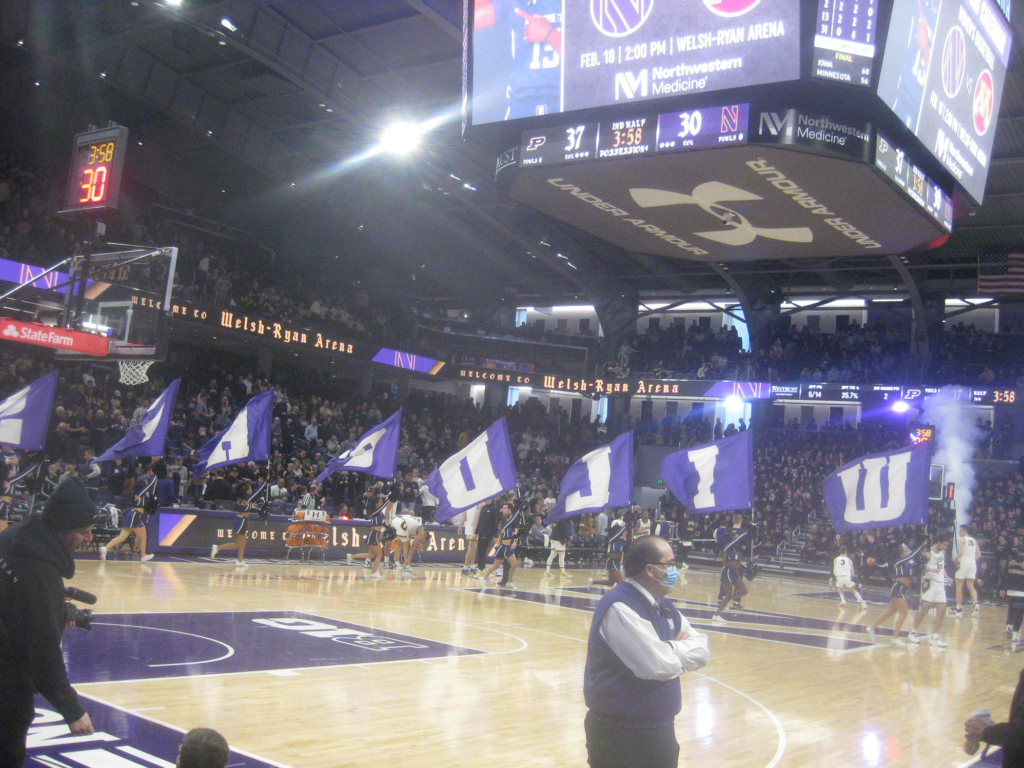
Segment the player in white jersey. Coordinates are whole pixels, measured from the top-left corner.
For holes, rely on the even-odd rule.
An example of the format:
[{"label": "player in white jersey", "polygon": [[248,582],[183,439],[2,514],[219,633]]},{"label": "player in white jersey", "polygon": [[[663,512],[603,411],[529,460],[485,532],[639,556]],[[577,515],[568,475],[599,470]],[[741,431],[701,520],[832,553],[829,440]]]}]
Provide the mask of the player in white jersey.
[{"label": "player in white jersey", "polygon": [[971,530],[966,524],[959,527],[959,536],[957,544],[958,553],[954,559],[956,570],[954,575],[956,599],[956,606],[952,614],[958,618],[962,616],[963,588],[965,583],[973,601],[973,617],[979,617],[979,607],[975,581],[978,561],[980,557],[980,549],[975,538],[971,534]]},{"label": "player in white jersey", "polygon": [[466,555],[462,575],[473,575],[477,573],[476,560],[478,535],[476,531],[482,504],[478,504],[464,511],[461,516],[458,533],[464,536],[465,541]]},{"label": "player in white jersey", "polygon": [[420,519],[409,514],[398,514],[393,517],[390,524],[396,535],[394,540],[395,550],[395,561],[396,575],[412,575],[411,562],[414,549],[422,546],[426,539],[426,532]]},{"label": "player in white jersey", "polygon": [[839,555],[834,559],[833,570],[841,606],[846,604],[845,592],[850,591],[863,608],[867,605],[855,586],[852,560],[847,556],[848,548],[844,545],[839,547]]},{"label": "player in white jersey", "polygon": [[945,647],[949,644],[939,635],[947,610],[946,585],[950,580],[945,571],[945,554],[950,542],[950,537],[945,534],[939,534],[934,538],[922,576],[921,605],[914,618],[913,625],[908,638],[911,642],[919,643],[927,634],[917,631],[925,616],[933,607],[936,611],[930,641],[932,646]]}]

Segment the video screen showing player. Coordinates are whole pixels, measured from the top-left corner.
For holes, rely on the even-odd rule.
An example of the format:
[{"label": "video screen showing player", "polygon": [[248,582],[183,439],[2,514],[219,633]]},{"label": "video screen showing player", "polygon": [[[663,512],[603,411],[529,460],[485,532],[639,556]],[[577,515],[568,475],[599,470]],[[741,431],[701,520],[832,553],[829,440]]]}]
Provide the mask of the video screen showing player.
[{"label": "video screen showing player", "polygon": [[564,11],[564,0],[474,0],[473,97],[474,123],[479,124],[561,112],[562,49],[561,36]]},{"label": "video screen showing player", "polygon": [[887,41],[885,57],[879,81],[878,94],[905,125],[913,131],[917,132],[926,81],[932,61],[938,15],[941,0],[897,0],[893,8]]}]

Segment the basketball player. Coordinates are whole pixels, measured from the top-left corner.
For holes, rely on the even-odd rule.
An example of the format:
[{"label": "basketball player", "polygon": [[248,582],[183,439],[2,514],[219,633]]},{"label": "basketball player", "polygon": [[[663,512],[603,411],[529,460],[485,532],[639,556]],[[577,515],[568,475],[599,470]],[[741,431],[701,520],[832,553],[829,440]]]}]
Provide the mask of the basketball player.
[{"label": "basketball player", "polygon": [[833,573],[835,578],[841,606],[846,604],[845,591],[851,592],[862,608],[866,608],[866,604],[857,589],[854,581],[852,560],[847,555],[848,548],[844,545],[839,547],[839,554],[834,561]]},{"label": "basketball player", "polygon": [[[918,125],[920,112],[924,97],[924,89],[932,59],[935,32],[940,0],[917,0],[918,13],[914,14],[906,34],[907,51],[903,69],[898,80],[898,93],[892,109],[908,128],[916,132]],[[902,30],[891,36],[895,40]]]},{"label": "basketball player", "polygon": [[930,644],[937,647],[947,647],[948,643],[939,634],[947,610],[946,585],[950,580],[945,571],[945,552],[950,542],[949,535],[939,534],[934,538],[934,542],[928,553],[928,557],[922,577],[921,596],[921,605],[915,616],[909,638],[911,642],[918,643],[927,635],[917,630],[925,616],[933,607],[937,611],[933,622]]},{"label": "basketball player", "polygon": [[608,543],[607,547],[608,555],[606,566],[607,575],[605,579],[600,581],[588,579],[588,586],[606,586],[613,587],[623,580],[622,565],[623,553],[630,538],[629,529],[624,520],[622,510],[614,512],[614,518],[609,527]]},{"label": "basketball player", "polygon": [[681,546],[678,557],[680,562],[679,570],[688,570],[688,560],[692,547],[695,530],[695,522],[692,517],[687,515],[679,525],[678,533],[681,539]]},{"label": "basketball player", "polygon": [[[893,644],[901,646],[907,645],[900,637],[901,627],[907,616],[909,611],[906,599],[906,594],[909,589],[915,559],[924,548],[925,542],[912,552],[906,543],[900,544],[895,559],[892,563],[894,578],[894,582],[890,590],[890,601],[887,610],[872,624],[868,626],[867,632],[872,641],[878,627],[891,616],[897,614],[893,634]],[[887,567],[886,563],[879,567]]]},{"label": "basketball player", "polygon": [[141,562],[147,562],[153,558],[153,554],[147,554],[146,548],[147,542],[146,520],[149,511],[155,508],[155,497],[157,478],[166,476],[166,464],[161,460],[148,465],[143,477],[137,484],[140,489],[134,493],[132,507],[122,518],[120,534],[98,550],[101,561],[106,559],[108,551],[121,544],[128,539],[131,534],[135,534],[141,557]]},{"label": "basketball player", "polygon": [[508,108],[505,116],[506,120],[561,112],[561,50],[562,0],[475,0],[474,28],[478,30],[496,27],[511,30],[512,69],[507,90]]},{"label": "basketball player", "polygon": [[1024,617],[1024,546],[1018,546],[1017,551],[1009,555],[1007,559],[1005,575],[1001,584],[1000,596],[1005,598],[1008,604],[1007,623],[1007,633],[1013,643],[1019,643],[1021,638],[1020,633],[1022,621]]},{"label": "basketball player", "polygon": [[406,514],[397,514],[391,520],[390,525],[395,532],[394,547],[395,567],[397,574],[409,576],[413,574],[411,567],[412,554],[415,549],[421,548],[426,538],[426,532],[419,518]]},{"label": "basketball player", "polygon": [[476,565],[477,539],[477,524],[482,506],[482,503],[468,509],[463,512],[457,533],[464,536],[466,553],[462,575],[474,575],[478,572]]},{"label": "basketball player", "polygon": [[557,555],[559,562],[561,578],[570,580],[571,576],[567,573],[565,566],[566,549],[573,533],[573,524],[569,519],[564,518],[555,522],[550,535],[550,551],[546,565],[546,575],[550,575],[552,563]]},{"label": "basketball player", "polygon": [[233,533],[235,542],[222,545],[212,544],[210,557],[215,558],[220,551],[235,549],[237,554],[236,568],[248,568],[248,564],[244,562],[244,556],[249,526],[251,487],[246,483],[240,483],[235,492],[236,498],[236,518]]},{"label": "basketball player", "polygon": [[959,527],[959,536],[957,544],[958,553],[954,559],[956,566],[954,577],[955,584],[956,604],[953,615],[958,618],[962,617],[963,590],[965,582],[973,601],[973,618],[979,617],[979,606],[975,581],[978,561],[981,553],[976,540],[971,534],[971,530],[966,524]]},{"label": "basketball player", "polygon": [[516,568],[517,563],[515,553],[516,543],[523,518],[521,510],[509,503],[504,503],[500,511],[502,521],[498,535],[499,544],[495,551],[494,560],[480,577],[480,585],[485,589],[489,586],[487,580],[504,561],[508,566],[504,577],[506,581],[500,582],[498,586],[515,590],[516,588],[512,581]]},{"label": "basketball player", "polygon": [[370,527],[370,533],[368,539],[368,548],[366,553],[356,555],[346,554],[347,563],[352,564],[354,560],[372,560],[372,567],[371,572],[366,578],[374,580],[379,580],[383,578],[380,572],[380,563],[383,556],[383,547],[382,534],[384,530],[386,501],[383,497],[379,497],[377,507],[369,513]]}]

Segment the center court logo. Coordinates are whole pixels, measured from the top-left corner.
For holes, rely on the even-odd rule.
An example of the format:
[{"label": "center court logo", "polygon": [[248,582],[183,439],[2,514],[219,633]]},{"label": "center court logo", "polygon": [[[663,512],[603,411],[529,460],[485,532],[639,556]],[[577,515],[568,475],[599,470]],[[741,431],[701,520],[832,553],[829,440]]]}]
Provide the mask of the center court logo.
[{"label": "center court logo", "polygon": [[696,235],[725,245],[738,246],[748,245],[759,237],[794,243],[808,243],[813,241],[813,233],[809,227],[781,228],[766,228],[754,226],[744,215],[721,204],[725,202],[754,201],[764,200],[761,196],[722,182],[708,182],[699,185],[688,195],[666,190],[639,188],[629,189],[634,202],[644,208],[684,205],[696,205],[725,224],[727,229],[693,233]]},{"label": "center court logo", "polygon": [[654,0],[591,0],[590,5],[591,18],[595,26],[604,34],[611,37],[620,37],[631,34],[640,28],[649,16],[654,4]]},{"label": "center court logo", "polygon": [[704,3],[711,11],[720,16],[727,17],[734,17],[743,15],[751,10],[759,4],[760,0],[704,0]]}]

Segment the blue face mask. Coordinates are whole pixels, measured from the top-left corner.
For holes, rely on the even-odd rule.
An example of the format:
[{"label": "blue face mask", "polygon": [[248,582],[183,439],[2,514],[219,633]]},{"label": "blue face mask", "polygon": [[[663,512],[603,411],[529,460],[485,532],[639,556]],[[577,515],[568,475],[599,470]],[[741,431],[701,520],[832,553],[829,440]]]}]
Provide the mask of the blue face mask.
[{"label": "blue face mask", "polygon": [[671,588],[675,586],[679,578],[678,568],[674,565],[667,568],[656,565],[654,567],[664,571],[665,575],[663,579],[659,581],[659,584],[667,588]]}]

